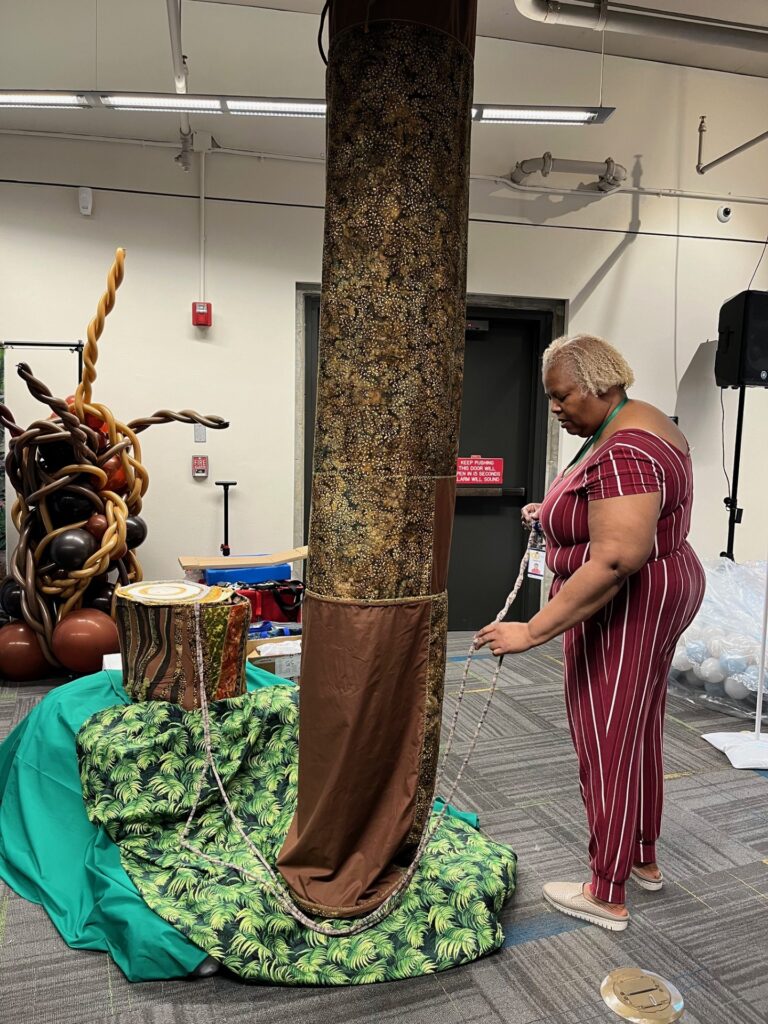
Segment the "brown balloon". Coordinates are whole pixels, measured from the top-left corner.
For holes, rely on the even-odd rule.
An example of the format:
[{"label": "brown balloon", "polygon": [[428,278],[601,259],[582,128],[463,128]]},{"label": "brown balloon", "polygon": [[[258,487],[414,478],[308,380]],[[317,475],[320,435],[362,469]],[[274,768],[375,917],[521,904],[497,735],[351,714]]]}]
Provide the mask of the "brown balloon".
[{"label": "brown balloon", "polygon": [[15,622],[0,628],[0,676],[6,681],[29,681],[49,677],[55,671],[43,655],[34,630],[24,622]]},{"label": "brown balloon", "polygon": [[101,670],[103,655],[119,652],[119,641],[116,625],[109,615],[94,609],[82,609],[70,613],[58,623],[53,632],[52,643],[53,654],[66,668],[84,675]]},{"label": "brown balloon", "polygon": [[105,515],[95,514],[88,519],[83,528],[100,542],[108,527],[108,521]]}]

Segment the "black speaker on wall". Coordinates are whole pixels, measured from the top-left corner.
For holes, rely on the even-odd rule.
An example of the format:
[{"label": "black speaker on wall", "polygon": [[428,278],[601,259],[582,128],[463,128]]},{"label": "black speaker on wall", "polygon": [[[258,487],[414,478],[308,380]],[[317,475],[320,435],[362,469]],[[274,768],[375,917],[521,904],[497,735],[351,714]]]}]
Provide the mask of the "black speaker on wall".
[{"label": "black speaker on wall", "polygon": [[768,386],[768,291],[744,291],[727,301],[721,308],[719,318],[719,334],[715,365],[716,381],[719,387]]}]

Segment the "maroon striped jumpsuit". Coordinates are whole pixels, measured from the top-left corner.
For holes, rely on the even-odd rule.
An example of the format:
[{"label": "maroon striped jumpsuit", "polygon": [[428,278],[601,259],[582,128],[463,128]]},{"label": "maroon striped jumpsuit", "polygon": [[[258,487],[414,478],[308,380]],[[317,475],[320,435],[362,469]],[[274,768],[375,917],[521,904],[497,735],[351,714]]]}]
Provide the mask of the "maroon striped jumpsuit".
[{"label": "maroon striped jumpsuit", "polygon": [[705,578],[701,565],[687,541],[692,503],[691,457],[648,430],[624,428],[598,445],[574,470],[558,477],[543,502],[539,517],[547,542],[547,563],[555,577],[551,597],[589,557],[588,502],[641,493],[661,492],[661,508],[653,551],[645,566],[628,578],[617,595],[591,618],[564,634],[565,690],[568,718],[579,765],[580,784],[590,830],[589,848],[593,894],[604,901],[624,903],[624,885],[633,864],[656,861],[655,846],[660,830],[663,794],[662,734],[668,671],[678,638],[694,618],[703,598]]}]

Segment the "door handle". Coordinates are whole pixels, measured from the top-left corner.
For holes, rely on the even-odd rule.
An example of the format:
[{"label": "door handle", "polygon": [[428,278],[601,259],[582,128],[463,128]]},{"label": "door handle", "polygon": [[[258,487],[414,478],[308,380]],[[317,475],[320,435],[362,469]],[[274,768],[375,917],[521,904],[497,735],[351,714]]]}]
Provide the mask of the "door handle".
[{"label": "door handle", "polygon": [[503,497],[526,498],[526,487],[508,487],[488,486],[466,485],[458,485],[456,493],[457,497]]}]

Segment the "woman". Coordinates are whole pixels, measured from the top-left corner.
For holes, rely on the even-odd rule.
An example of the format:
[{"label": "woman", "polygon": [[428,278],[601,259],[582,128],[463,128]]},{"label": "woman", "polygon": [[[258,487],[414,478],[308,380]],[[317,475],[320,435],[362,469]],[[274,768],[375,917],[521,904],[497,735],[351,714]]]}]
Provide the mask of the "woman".
[{"label": "woman", "polygon": [[660,830],[663,785],[662,736],[667,676],[677,640],[695,616],[704,594],[704,572],[688,541],[692,497],[692,468],[686,439],[669,418],[651,405],[627,398],[626,391],[634,382],[633,372],[618,351],[600,338],[581,335],[556,339],[543,355],[543,381],[552,412],[567,433],[587,438],[578,455],[556,479],[542,504],[527,505],[522,514],[526,526],[539,520],[547,541],[547,563],[555,578],[548,604],[527,623],[492,623],[479,631],[475,646],[489,645],[493,655],[524,652],[564,633],[565,688],[568,718],[579,763],[580,783],[590,831],[589,853],[592,876],[590,883],[551,882],[544,886],[543,897],[560,911],[616,931],[626,929],[630,917],[625,905],[625,883],[630,876],[645,889],[660,890],[664,881],[656,862],[655,844]]}]

